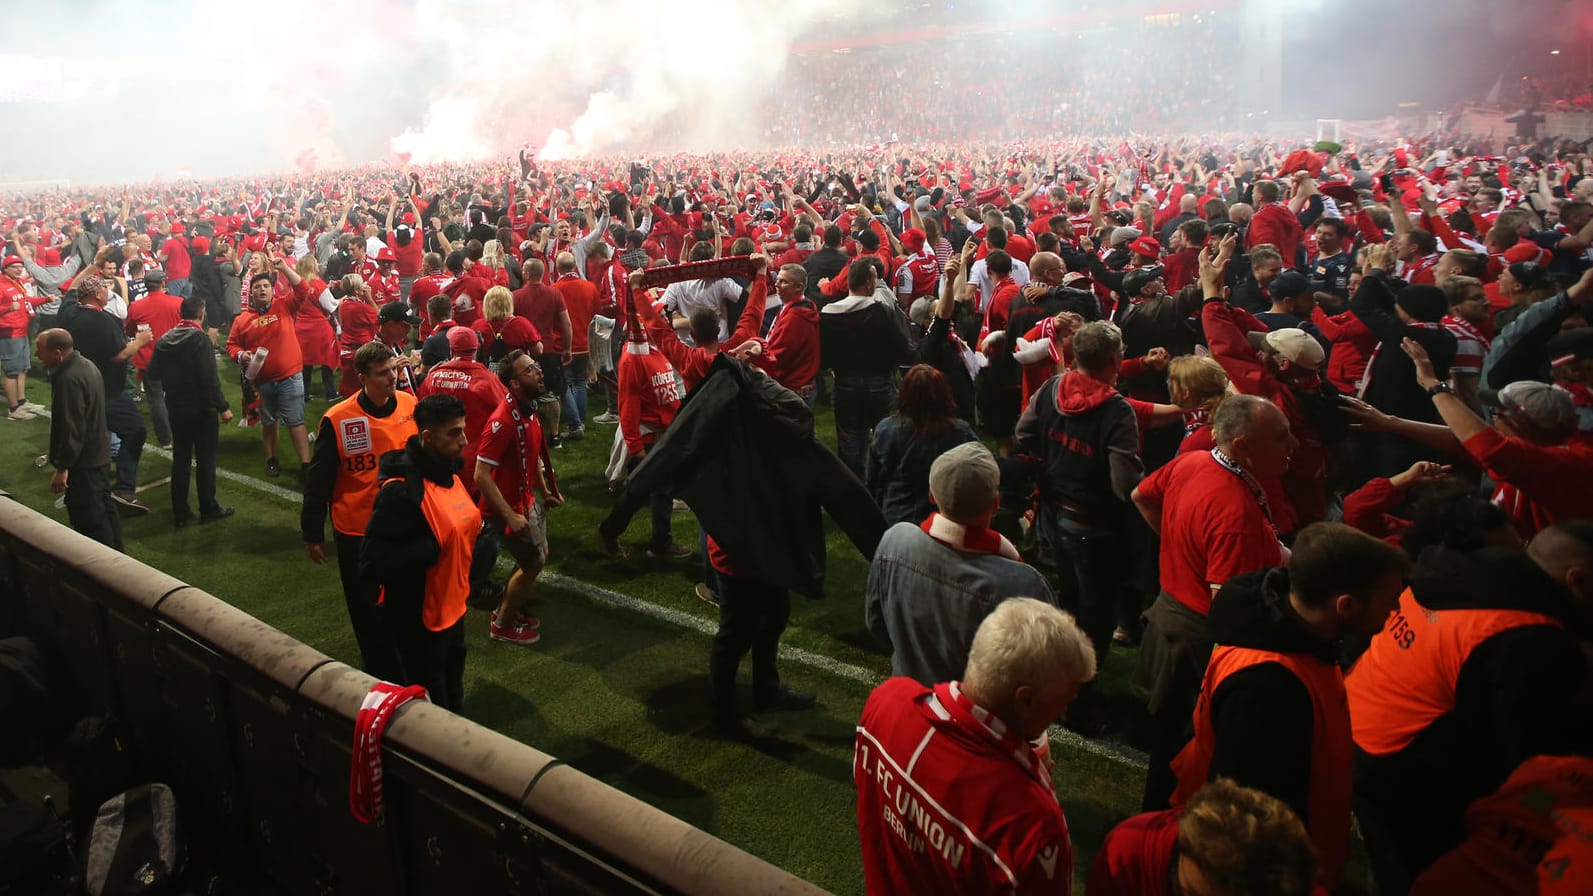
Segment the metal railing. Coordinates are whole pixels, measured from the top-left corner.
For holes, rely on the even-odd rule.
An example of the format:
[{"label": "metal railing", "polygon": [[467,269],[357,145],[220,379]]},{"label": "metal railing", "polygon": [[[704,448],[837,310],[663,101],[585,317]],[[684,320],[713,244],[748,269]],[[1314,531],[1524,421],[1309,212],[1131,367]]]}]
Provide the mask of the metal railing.
[{"label": "metal railing", "polygon": [[384,735],[385,816],[379,824],[359,825],[347,809],[353,720],[374,679],[297,641],[201,590],[100,545],[0,493],[0,600],[14,627],[63,660],[70,679],[60,684],[80,706],[113,714],[124,723],[149,776],[172,785],[197,845],[258,874],[265,892],[320,894],[600,893],[818,894],[824,891],[568,766],[556,758],[430,704],[409,704]]}]

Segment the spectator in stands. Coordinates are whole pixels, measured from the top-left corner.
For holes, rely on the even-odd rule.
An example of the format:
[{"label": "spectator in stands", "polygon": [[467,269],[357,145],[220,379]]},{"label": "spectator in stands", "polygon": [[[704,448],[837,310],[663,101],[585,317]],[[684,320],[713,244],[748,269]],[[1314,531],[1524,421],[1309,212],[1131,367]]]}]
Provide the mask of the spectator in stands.
[{"label": "spectator in stands", "polygon": [[111,457],[105,402],[104,380],[91,362],[76,351],[70,331],[52,328],[39,334],[34,347],[41,364],[51,373],[52,409],[48,461],[54,469],[50,482],[51,492],[64,495],[71,526],[81,534],[120,552],[124,549],[117,503],[113,501],[108,476]]},{"label": "spectator in stands", "polygon": [[1070,892],[1073,869],[1072,847],[1065,818],[1052,786],[1045,732],[1097,670],[1086,636],[1065,612],[1030,597],[1004,600],[978,625],[962,679],[928,685],[907,677],[893,677],[875,689],[866,702],[857,728],[854,769],[865,884],[870,893]]},{"label": "spectator in stands", "polygon": [[462,711],[465,658],[464,618],[468,596],[470,560],[483,517],[456,472],[465,445],[467,420],[464,404],[454,395],[434,394],[415,403],[413,418],[419,434],[411,436],[403,449],[384,453],[378,461],[382,486],[376,497],[359,555],[359,575],[381,588],[382,600],[378,613],[397,650],[403,674],[394,683],[425,686],[433,703],[456,713]]}]

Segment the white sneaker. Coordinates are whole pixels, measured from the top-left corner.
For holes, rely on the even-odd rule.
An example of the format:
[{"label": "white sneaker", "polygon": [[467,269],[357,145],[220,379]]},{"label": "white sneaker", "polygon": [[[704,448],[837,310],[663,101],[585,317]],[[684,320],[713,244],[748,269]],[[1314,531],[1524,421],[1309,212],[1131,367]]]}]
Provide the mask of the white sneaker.
[{"label": "white sneaker", "polygon": [[45,406],[25,400],[23,406],[27,410],[36,414],[36,413],[48,410]]},{"label": "white sneaker", "polygon": [[620,419],[618,415],[611,412],[607,412],[594,418],[592,422],[600,424],[611,424],[618,423]]},{"label": "white sneaker", "polygon": [[36,415],[29,410],[26,405],[21,405],[10,411],[8,416],[10,420],[21,421],[35,419]]}]

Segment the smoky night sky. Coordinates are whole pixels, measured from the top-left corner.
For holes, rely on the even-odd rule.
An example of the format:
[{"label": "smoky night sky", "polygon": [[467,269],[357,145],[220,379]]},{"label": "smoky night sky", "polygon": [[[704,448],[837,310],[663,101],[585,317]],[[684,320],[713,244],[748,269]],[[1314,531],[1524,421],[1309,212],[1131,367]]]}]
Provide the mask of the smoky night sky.
[{"label": "smoky night sky", "polygon": [[[466,5],[438,0],[361,0],[235,5],[185,0],[157,3],[72,1],[7,8],[0,40],[0,110],[7,135],[0,147],[0,183],[60,179],[88,183],[332,168],[405,158],[419,163],[503,156],[527,144],[549,159],[650,148],[667,121],[676,148],[723,149],[759,145],[754,112],[773,103],[795,47],[818,36],[835,44],[911,29],[930,21],[998,24],[1073,13],[1093,23],[1089,44],[1096,53],[1122,34],[1110,24],[1162,9],[1213,6],[1235,22],[1242,0],[1203,3],[995,0],[854,4],[836,0],[773,4],[696,0],[613,0],[584,4],[482,0]],[[1284,120],[1382,118],[1407,101],[1435,111],[1486,92],[1504,74],[1504,102],[1518,98],[1521,75],[1586,78],[1593,65],[1593,0],[1446,0],[1442,3],[1284,1]],[[1137,43],[1113,58],[1124,80],[1157,63],[1157,48]],[[1028,33],[1025,52],[1039,60],[1066,47],[1067,34]],[[1244,59],[1226,51],[1220,35],[1211,49],[1211,70],[1242,78]],[[977,53],[959,67],[972,82],[984,75]],[[926,48],[900,50],[907,64]],[[949,96],[973,96],[954,83]]]}]

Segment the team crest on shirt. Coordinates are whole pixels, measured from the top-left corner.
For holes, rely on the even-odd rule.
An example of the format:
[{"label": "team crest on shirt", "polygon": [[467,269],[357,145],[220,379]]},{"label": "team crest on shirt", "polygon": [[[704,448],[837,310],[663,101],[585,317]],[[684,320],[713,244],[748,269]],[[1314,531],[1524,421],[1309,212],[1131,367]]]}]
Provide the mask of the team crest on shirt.
[{"label": "team crest on shirt", "polygon": [[501,421],[492,421],[491,425],[491,429],[493,433],[497,433],[501,428]]},{"label": "team crest on shirt", "polygon": [[1053,879],[1059,854],[1059,847],[1055,844],[1050,844],[1039,851],[1037,858],[1046,875],[1047,879]]},{"label": "team crest on shirt", "polygon": [[340,421],[340,439],[342,451],[345,455],[363,452],[371,451],[371,435],[369,429],[369,420],[365,417],[356,417]]}]

